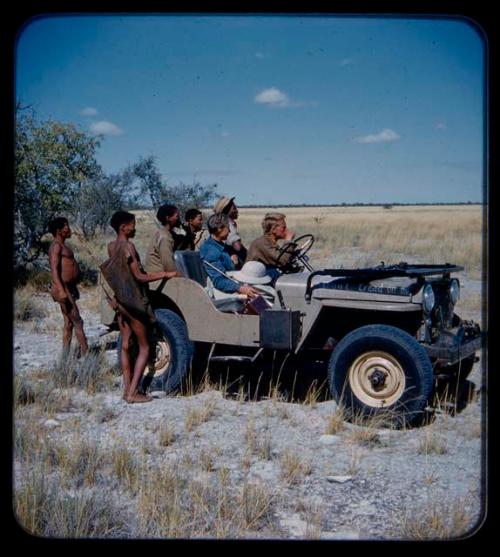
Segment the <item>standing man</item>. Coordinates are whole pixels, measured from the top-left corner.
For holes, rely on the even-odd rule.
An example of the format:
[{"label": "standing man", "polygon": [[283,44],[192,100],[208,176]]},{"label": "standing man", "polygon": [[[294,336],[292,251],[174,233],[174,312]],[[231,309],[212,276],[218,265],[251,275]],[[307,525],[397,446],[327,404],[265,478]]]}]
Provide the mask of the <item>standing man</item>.
[{"label": "standing man", "polygon": [[173,255],[174,251],[174,237],[172,234],[172,229],[180,224],[179,211],[175,205],[165,204],[159,207],[156,216],[163,228],[156,231],[148,245],[145,262],[145,270],[147,274],[152,274],[162,272],[168,272],[168,276],[161,280],[157,280],[150,283],[150,290],[161,290],[164,284],[164,281],[170,278],[182,276],[177,271]]},{"label": "standing man", "polygon": [[82,321],[76,301],[80,298],[77,286],[80,279],[81,271],[72,251],[65,243],[66,239],[71,237],[71,231],[68,221],[65,217],[58,217],[48,222],[48,229],[54,238],[48,251],[52,282],[51,293],[53,300],[60,304],[64,320],[63,337],[63,351],[67,352],[70,347],[73,329],[79,342],[81,354],[87,353],[88,345]]},{"label": "standing man", "polygon": [[230,248],[229,253],[230,251],[231,258],[237,269],[241,268],[245,261],[247,256],[247,250],[243,244],[237,230],[237,225],[236,221],[238,217],[238,209],[234,201],[235,197],[221,197],[214,206],[214,213],[221,213],[227,215],[229,224],[229,234],[226,243]]},{"label": "standing man", "polygon": [[278,262],[277,262],[279,251],[278,240],[290,241],[294,238],[295,233],[287,228],[285,215],[281,213],[266,213],[262,222],[263,235],[252,242],[248,250],[247,261],[259,261],[265,265],[268,272],[274,280],[280,275],[279,269],[287,264],[290,257],[290,253],[284,253]]}]

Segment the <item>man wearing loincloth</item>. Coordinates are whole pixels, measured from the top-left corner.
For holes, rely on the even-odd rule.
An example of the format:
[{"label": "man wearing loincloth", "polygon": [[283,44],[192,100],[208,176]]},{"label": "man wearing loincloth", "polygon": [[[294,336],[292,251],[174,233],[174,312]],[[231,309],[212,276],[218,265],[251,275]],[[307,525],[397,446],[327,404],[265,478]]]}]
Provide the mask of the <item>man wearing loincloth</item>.
[{"label": "man wearing loincloth", "polygon": [[83,322],[76,302],[79,298],[79,292],[77,286],[81,274],[79,266],[70,247],[65,244],[66,239],[71,237],[71,231],[67,218],[59,217],[49,221],[48,229],[54,238],[48,251],[52,282],[51,293],[53,300],[60,305],[64,320],[63,337],[63,350],[69,350],[74,328],[82,355],[88,351],[88,345],[83,326]]}]

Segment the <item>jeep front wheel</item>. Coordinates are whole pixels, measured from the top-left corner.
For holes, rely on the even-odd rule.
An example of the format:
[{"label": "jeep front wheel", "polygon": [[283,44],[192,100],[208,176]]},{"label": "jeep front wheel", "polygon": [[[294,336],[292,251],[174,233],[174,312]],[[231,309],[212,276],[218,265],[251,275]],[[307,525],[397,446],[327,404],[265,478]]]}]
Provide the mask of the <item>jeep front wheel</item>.
[{"label": "jeep front wheel", "polygon": [[415,339],[403,330],[388,325],[370,325],[354,330],[340,341],[332,354],[328,367],[328,379],[331,393],[344,411],[347,419],[352,421],[358,418],[363,421],[371,417],[381,418],[381,422],[388,422],[392,425],[410,424],[422,415],[430,397],[433,386],[433,369],[427,353]]}]

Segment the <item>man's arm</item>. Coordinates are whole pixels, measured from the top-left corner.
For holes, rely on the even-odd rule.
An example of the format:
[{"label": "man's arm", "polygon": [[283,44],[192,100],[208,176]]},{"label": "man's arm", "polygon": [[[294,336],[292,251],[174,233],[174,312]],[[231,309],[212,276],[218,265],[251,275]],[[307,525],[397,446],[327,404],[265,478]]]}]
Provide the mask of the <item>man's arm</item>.
[{"label": "man's arm", "polygon": [[180,276],[180,272],[172,271],[167,272],[163,271],[152,273],[145,273],[141,270],[139,262],[139,258],[135,247],[133,243],[129,241],[129,249],[131,258],[130,267],[135,279],[140,283],[145,283],[154,282],[157,280],[167,279]]},{"label": "man's arm", "polygon": [[62,246],[58,243],[54,242],[49,249],[49,261],[51,272],[51,277],[54,285],[53,294],[54,298],[59,302],[63,302],[68,296],[64,287],[61,274]]}]

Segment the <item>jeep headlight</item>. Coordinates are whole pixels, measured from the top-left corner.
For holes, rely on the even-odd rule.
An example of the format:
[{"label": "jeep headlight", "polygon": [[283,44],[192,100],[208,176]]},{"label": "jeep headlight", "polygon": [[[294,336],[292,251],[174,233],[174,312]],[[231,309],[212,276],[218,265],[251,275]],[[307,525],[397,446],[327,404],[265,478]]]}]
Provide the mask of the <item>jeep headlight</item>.
[{"label": "jeep headlight", "polygon": [[432,310],[434,306],[435,302],[435,297],[433,289],[431,285],[427,284],[424,288],[423,293],[423,308],[425,313],[429,314]]},{"label": "jeep headlight", "polygon": [[454,306],[460,298],[460,285],[458,280],[456,279],[452,279],[450,286],[450,296],[451,302],[452,302]]}]

